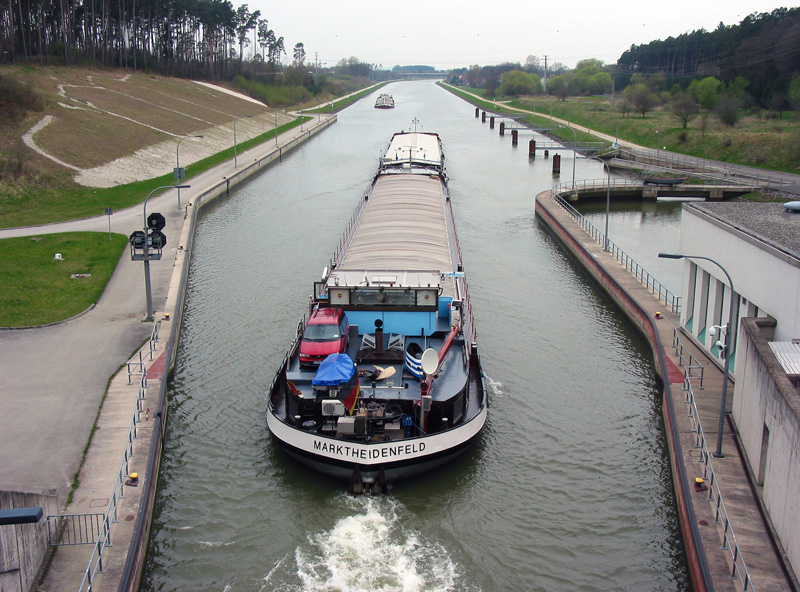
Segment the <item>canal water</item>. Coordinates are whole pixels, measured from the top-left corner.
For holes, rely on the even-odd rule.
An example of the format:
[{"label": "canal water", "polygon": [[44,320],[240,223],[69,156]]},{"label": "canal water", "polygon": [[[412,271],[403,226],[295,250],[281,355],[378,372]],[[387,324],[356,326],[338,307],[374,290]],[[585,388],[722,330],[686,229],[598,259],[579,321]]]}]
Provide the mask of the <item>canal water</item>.
[{"label": "canal water", "polygon": [[[527,147],[512,148],[509,140],[474,118],[474,108],[429,82],[404,82],[381,89],[394,95],[395,110],[374,110],[375,93],[340,113],[339,122],[225,199],[207,208],[198,225],[175,378],[170,388],[170,415],[155,517],[142,591],[324,591],[337,592],[686,590],[688,585],[673,500],[653,362],[643,341],[534,218],[534,195],[554,183],[549,160],[528,161]],[[458,231],[473,302],[479,345],[491,392],[490,420],[480,442],[451,466],[394,487],[382,497],[349,497],[342,485],[292,463],[272,442],[265,427],[266,389],[292,337],[309,296],[363,193],[393,132],[410,129],[439,132],[443,140]],[[582,163],[580,178],[603,176],[600,163]]]}]

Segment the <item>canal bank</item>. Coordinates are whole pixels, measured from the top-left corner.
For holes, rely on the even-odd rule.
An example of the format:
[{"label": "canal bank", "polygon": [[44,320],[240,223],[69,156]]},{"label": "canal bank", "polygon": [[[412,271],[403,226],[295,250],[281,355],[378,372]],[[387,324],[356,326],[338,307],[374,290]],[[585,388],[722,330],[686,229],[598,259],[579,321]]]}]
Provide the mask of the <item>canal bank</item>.
[{"label": "canal bank", "polygon": [[[267,143],[239,155],[240,167],[229,162],[191,180],[191,189],[183,189],[185,208],[167,213],[167,223],[173,245],[169,255],[154,265],[153,288],[156,318],[151,335],[133,363],[123,364],[110,381],[80,472],[79,485],[68,508],[70,516],[92,516],[89,521],[97,526],[87,529],[98,539],[94,545],[59,546],[43,569],[39,589],[46,591],[95,590],[137,590],[151,525],[167,419],[167,386],[176,359],[188,274],[193,252],[193,237],[200,210],[220,197],[228,196],[231,190],[325,129],[337,120],[336,114],[319,116],[279,136],[275,144]],[[141,268],[127,260],[126,251],[115,274],[117,280],[127,282],[140,281]],[[126,275],[135,266],[134,278]]]},{"label": "canal bank", "polygon": [[673,480],[673,487],[687,562],[694,590],[796,590],[797,586],[782,559],[782,553],[751,482],[731,424],[727,422],[723,437],[725,457],[711,459],[706,442],[716,440],[715,428],[720,411],[723,376],[720,368],[680,330],[679,316],[638,279],[579,224],[548,190],[536,196],[536,215],[549,231],[624,313],[651,346],[656,370],[663,383],[662,412]]}]

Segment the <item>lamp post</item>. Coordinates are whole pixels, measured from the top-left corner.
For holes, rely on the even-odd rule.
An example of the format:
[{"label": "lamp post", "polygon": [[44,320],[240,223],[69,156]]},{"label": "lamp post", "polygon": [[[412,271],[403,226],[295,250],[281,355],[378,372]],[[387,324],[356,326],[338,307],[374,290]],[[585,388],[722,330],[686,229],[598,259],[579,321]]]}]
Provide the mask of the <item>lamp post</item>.
[{"label": "lamp post", "polygon": [[724,458],[724,454],[722,450],[724,421],[726,410],[726,402],[728,385],[729,365],[731,350],[731,345],[732,331],[734,319],[734,310],[736,303],[734,286],[731,277],[725,268],[718,262],[710,258],[702,256],[664,253],[659,253],[658,257],[663,258],[676,259],[680,259],[684,258],[705,260],[714,264],[722,270],[726,277],[730,286],[731,294],[728,324],[724,327],[718,327],[725,331],[725,341],[723,347],[724,355],[723,382],[716,449],[712,455],[716,458]]},{"label": "lamp post", "polygon": [[244,115],[246,116],[237,117],[234,122],[234,167],[237,168],[237,147],[236,128],[236,124],[240,118],[252,118],[252,115]]},{"label": "lamp post", "polygon": [[574,136],[573,150],[573,157],[572,178],[572,188],[575,189],[575,166],[576,154],[577,134],[575,130],[570,126],[557,126],[560,128],[568,129],[573,132]]},{"label": "lamp post", "polygon": [[607,173],[607,187],[606,206],[605,223],[604,246],[604,251],[608,252],[609,237],[608,239],[609,226],[610,204],[610,168],[604,160],[598,157],[591,157],[591,159],[601,162],[605,168]]},{"label": "lamp post", "polygon": [[190,185],[178,185],[174,186],[160,186],[151,191],[144,201],[143,206],[143,223],[144,239],[142,257],[144,263],[145,283],[147,311],[147,316],[145,320],[149,321],[153,321],[153,313],[150,276],[149,258],[148,229],[146,208],[148,200],[156,192],[164,189],[168,189],[173,187],[177,189],[190,187]]},{"label": "lamp post", "polygon": [[276,147],[278,147],[278,125],[277,114],[277,110],[274,111],[275,123],[275,137]]},{"label": "lamp post", "polygon": [[[188,135],[181,138],[178,142],[176,148],[176,164],[175,175],[176,182],[180,182],[181,180],[185,178],[185,172],[180,168],[179,159],[179,148],[182,141],[188,138],[203,138],[203,135]],[[179,210],[181,206],[180,193],[180,188],[178,185],[177,196],[178,208]]]}]

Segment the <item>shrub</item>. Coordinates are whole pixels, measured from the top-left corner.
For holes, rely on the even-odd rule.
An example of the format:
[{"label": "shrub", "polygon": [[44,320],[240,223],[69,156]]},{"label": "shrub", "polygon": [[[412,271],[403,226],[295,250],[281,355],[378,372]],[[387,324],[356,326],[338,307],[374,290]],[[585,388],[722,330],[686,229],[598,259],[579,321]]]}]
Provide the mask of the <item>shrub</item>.
[{"label": "shrub", "polygon": [[45,106],[44,100],[30,87],[7,75],[0,77],[0,120],[14,121],[23,116],[28,111],[40,111],[44,110]]}]

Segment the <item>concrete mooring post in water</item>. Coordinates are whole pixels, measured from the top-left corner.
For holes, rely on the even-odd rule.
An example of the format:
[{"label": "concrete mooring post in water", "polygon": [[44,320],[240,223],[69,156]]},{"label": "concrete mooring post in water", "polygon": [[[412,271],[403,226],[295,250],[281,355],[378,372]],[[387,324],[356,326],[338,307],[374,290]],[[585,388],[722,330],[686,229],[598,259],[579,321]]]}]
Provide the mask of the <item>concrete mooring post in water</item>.
[{"label": "concrete mooring post in water", "polygon": [[518,130],[514,129],[513,131],[512,129],[512,146],[517,146],[518,142]]},{"label": "concrete mooring post in water", "polygon": [[490,118],[490,129],[494,129],[495,125],[495,118],[496,117],[492,116]]},{"label": "concrete mooring post in water", "polygon": [[500,136],[504,136],[505,128],[505,123],[503,122],[501,122],[499,128],[499,134]]},{"label": "concrete mooring post in water", "polygon": [[536,141],[532,138],[529,142],[529,158],[535,158],[536,145]]},{"label": "concrete mooring post in water", "polygon": [[485,123],[486,119],[486,113],[484,110],[481,115],[481,119],[482,123]]},{"label": "concrete mooring post in water", "polygon": [[553,166],[552,170],[553,174],[560,174],[560,162],[561,158],[560,154],[554,154],[553,157]]},{"label": "concrete mooring post in water", "polygon": [[479,107],[476,107],[475,110],[475,118],[477,118],[479,117],[479,113],[480,111]]}]

